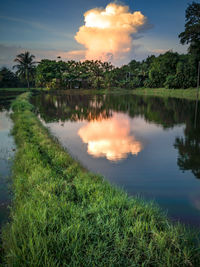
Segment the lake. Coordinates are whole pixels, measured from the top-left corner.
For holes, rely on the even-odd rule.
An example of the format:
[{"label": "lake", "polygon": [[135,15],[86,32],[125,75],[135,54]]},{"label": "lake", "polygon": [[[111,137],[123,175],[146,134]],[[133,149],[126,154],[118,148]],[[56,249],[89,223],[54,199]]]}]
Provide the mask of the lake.
[{"label": "lake", "polygon": [[200,116],[196,102],[182,99],[150,97],[135,96],[130,94],[105,95],[81,94],[68,94],[58,91],[39,95],[33,97],[32,102],[35,106],[39,117],[71,155],[90,171],[101,174],[113,184],[123,189],[131,196],[138,195],[147,200],[153,200],[161,206],[172,220],[178,220],[187,224],[199,227],[200,223],[200,126],[199,122]]},{"label": "lake", "polygon": [[12,162],[15,151],[15,146],[13,138],[10,134],[10,131],[12,127],[12,123],[9,114],[10,116],[10,104],[12,100],[17,96],[15,95],[8,94],[6,95],[0,92],[0,226],[4,223],[5,223],[8,217],[9,213],[9,207],[11,200],[11,192],[10,188],[11,182],[11,178],[10,180]]}]

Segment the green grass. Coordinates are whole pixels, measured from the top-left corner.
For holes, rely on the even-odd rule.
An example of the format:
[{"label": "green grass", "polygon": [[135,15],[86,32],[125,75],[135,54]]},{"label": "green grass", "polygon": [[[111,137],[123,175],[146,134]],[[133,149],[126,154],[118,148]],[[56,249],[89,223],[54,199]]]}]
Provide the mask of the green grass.
[{"label": "green grass", "polygon": [[29,88],[31,89],[25,88],[0,88],[0,95],[1,95],[7,92],[10,93],[14,92],[12,93],[18,92],[16,93],[20,92],[22,93],[29,92],[34,92],[43,91],[47,91],[46,89],[40,88]]},{"label": "green grass", "polygon": [[[197,98],[197,89],[195,88],[183,89],[175,89],[155,88],[156,89],[148,88],[128,89],[116,88],[113,88],[109,89],[102,89],[98,90],[88,89],[89,90],[83,89],[62,90],[59,90],[67,94],[72,94],[70,93],[79,94],[106,94],[131,93],[139,95],[157,96],[162,97],[171,97],[188,99],[192,100],[196,100]],[[41,91],[51,91],[44,88],[31,88],[29,91],[28,88],[0,88],[0,94],[6,92],[20,92]],[[200,88],[199,90],[199,100],[200,98]]]},{"label": "green grass", "polygon": [[15,91],[20,92],[18,91],[24,92],[29,91],[32,89],[28,90],[28,88],[0,88],[0,92],[8,91],[9,92],[17,92]]},{"label": "green grass", "polygon": [[75,161],[71,157],[48,132],[42,125],[34,113],[34,108],[29,102],[30,92],[17,97],[12,106],[14,112],[12,116],[14,123],[13,133],[18,148],[15,158],[13,172],[13,190],[14,196],[10,216],[10,223],[5,226],[2,237],[3,241],[4,261],[5,266],[53,266],[127,266],[157,266],[161,267],[170,266],[200,266],[200,249],[199,242],[195,237],[195,233],[179,224],[173,225],[155,204],[145,202],[138,198],[130,198],[122,191],[113,187],[101,177],[86,171]]},{"label": "green grass", "polygon": [[[186,99],[195,100],[197,99],[197,89],[193,88],[187,89],[172,89],[158,88],[154,89],[148,88],[142,88],[140,89],[136,89],[131,91],[133,94],[142,95],[156,96],[163,97],[167,97],[182,98]],[[199,90],[199,100],[200,98],[200,88]]]},{"label": "green grass", "polygon": [[[184,99],[195,100],[197,99],[197,90],[196,88],[182,89],[175,89],[155,88],[156,89],[148,88],[128,89],[116,88],[112,88],[110,89],[101,89],[97,90],[89,89],[88,90],[84,89],[82,89],[62,90],[62,93],[69,94],[119,94],[134,94],[144,96],[148,96],[167,97],[171,97]],[[199,97],[198,97],[200,100],[200,88],[199,91]]]}]

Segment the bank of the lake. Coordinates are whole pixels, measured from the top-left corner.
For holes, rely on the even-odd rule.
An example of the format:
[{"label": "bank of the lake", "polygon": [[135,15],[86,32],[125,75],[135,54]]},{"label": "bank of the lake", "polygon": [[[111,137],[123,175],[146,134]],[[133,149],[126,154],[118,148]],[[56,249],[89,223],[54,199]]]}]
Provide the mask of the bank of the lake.
[{"label": "bank of the lake", "polygon": [[9,118],[9,114],[8,111],[1,111],[0,109],[0,231],[1,233],[1,228],[7,219],[9,210],[8,206],[9,206],[11,198],[10,189],[9,191],[10,184],[10,180],[12,161],[14,155],[15,147],[14,142],[12,136],[10,136],[10,130],[12,126],[11,122]]},{"label": "bank of the lake", "polygon": [[[136,95],[147,96],[169,97],[183,99],[193,100],[197,100],[197,90],[196,88],[182,89],[176,89],[156,88],[144,88],[130,89],[114,88],[110,88],[112,89],[92,90],[84,90],[86,89],[80,90],[66,90],[66,92],[68,91],[71,93],[75,92],[75,91],[80,94],[80,92],[82,92],[86,94],[91,92],[95,94],[124,94],[128,93],[129,94],[131,93]],[[200,89],[199,87],[198,99],[200,99]]]},{"label": "bank of the lake", "polygon": [[179,224],[173,225],[156,205],[136,198],[128,198],[124,192],[113,187],[101,177],[86,171],[75,161],[71,157],[48,132],[34,113],[34,108],[29,102],[30,93],[26,93],[20,96],[14,101],[12,118],[14,123],[13,134],[18,148],[15,158],[13,172],[13,189],[14,197],[10,217],[10,223],[4,228],[3,235],[4,261],[6,266],[81,266],[120,266],[200,266],[200,245],[197,239],[198,234]]},{"label": "bank of the lake", "polygon": [[[195,88],[183,89],[175,89],[157,88],[151,89],[153,88],[146,88],[128,89],[116,88],[113,88],[109,89],[87,89],[89,90],[84,89],[80,89],[62,90],[64,93],[69,93],[71,94],[76,93],[80,94],[81,93],[86,94],[90,93],[97,94],[109,94],[128,93],[128,94],[132,93],[137,95],[148,96],[149,96],[170,97],[183,99],[196,100],[197,98],[197,89]],[[32,91],[33,92],[45,91],[47,92],[52,91],[45,88],[30,88],[32,89],[24,88],[0,88],[0,94],[2,94],[14,92],[28,92]],[[200,88],[199,90],[198,99],[200,99]]]},{"label": "bank of the lake", "polygon": [[0,92],[4,93],[9,92],[21,92],[21,93],[30,91],[41,90],[39,89],[33,88],[27,89],[29,88],[23,88],[18,87],[14,88],[0,88]]},{"label": "bank of the lake", "polygon": [[[156,88],[155,89],[149,88],[139,88],[141,89],[136,89],[132,91],[133,94],[142,95],[152,96],[167,97],[180,98],[185,99],[196,100],[197,98],[197,90],[196,88],[184,89],[174,89]],[[198,99],[200,99],[200,89],[199,87]]]},{"label": "bank of the lake", "polygon": [[1,267],[2,251],[2,245],[1,234],[2,226],[7,222],[9,215],[9,208],[11,201],[12,196],[10,188],[11,178],[10,180],[12,166],[12,162],[15,151],[15,146],[13,138],[10,134],[10,131],[12,127],[12,123],[9,116],[10,105],[15,96],[8,95],[4,97],[0,96],[0,265]]},{"label": "bank of the lake", "polygon": [[[197,88],[180,89],[176,89],[156,88],[143,88],[129,89],[113,88],[111,89],[95,90],[94,93],[97,94],[99,93],[104,94],[110,94],[115,93],[113,94],[120,93],[131,93],[136,95],[147,96],[169,97],[183,99],[193,100],[197,100]],[[200,89],[199,87],[198,94],[198,99],[200,99]],[[83,91],[87,92],[91,92],[88,90],[83,90]]]}]

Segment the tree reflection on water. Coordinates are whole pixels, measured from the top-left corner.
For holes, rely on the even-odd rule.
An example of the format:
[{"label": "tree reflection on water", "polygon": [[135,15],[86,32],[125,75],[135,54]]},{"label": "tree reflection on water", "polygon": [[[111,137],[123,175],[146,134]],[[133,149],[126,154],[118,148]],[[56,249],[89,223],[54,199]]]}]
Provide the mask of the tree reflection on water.
[{"label": "tree reflection on water", "polygon": [[[130,132],[129,126],[126,118],[122,116],[116,120],[116,112],[127,114],[131,118],[141,115],[147,122],[152,122],[163,127],[164,130],[181,124],[185,124],[184,137],[177,137],[173,146],[178,150],[178,155],[177,164],[182,171],[191,170],[196,177],[200,179],[200,125],[198,124],[199,112],[195,113],[196,109],[195,101],[191,101],[183,99],[135,96],[127,94],[125,95],[90,95],[66,94],[57,91],[49,94],[43,94],[33,97],[32,102],[36,106],[41,118],[46,122],[63,121],[89,121],[87,125],[80,129],[79,134],[83,141],[88,144],[88,152],[93,155],[98,157],[104,155],[108,159],[113,160],[117,160],[124,157],[129,153],[135,155],[141,151],[142,145]],[[196,119],[196,127],[193,126]]]}]

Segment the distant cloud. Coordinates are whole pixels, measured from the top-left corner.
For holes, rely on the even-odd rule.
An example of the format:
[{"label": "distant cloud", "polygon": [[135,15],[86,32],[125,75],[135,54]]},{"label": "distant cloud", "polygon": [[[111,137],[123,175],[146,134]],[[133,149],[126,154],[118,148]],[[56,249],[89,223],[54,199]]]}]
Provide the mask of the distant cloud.
[{"label": "distant cloud", "polygon": [[73,51],[74,50],[67,52],[60,52],[60,54],[58,55],[60,55],[62,59],[67,60],[74,60],[78,61],[82,60],[85,56],[86,51],[84,50],[75,50]]},{"label": "distant cloud", "polygon": [[20,18],[13,17],[0,15],[0,19],[1,19],[5,20],[20,23],[24,23],[22,24],[28,25],[32,27],[46,32],[50,32],[58,36],[66,37],[68,38],[72,38],[72,35],[66,34],[68,33],[58,31],[58,30],[46,25],[39,22],[28,20]]},{"label": "distant cloud", "polygon": [[162,54],[166,53],[169,49],[168,50],[166,49],[154,49],[153,48],[152,53],[158,54]]}]

